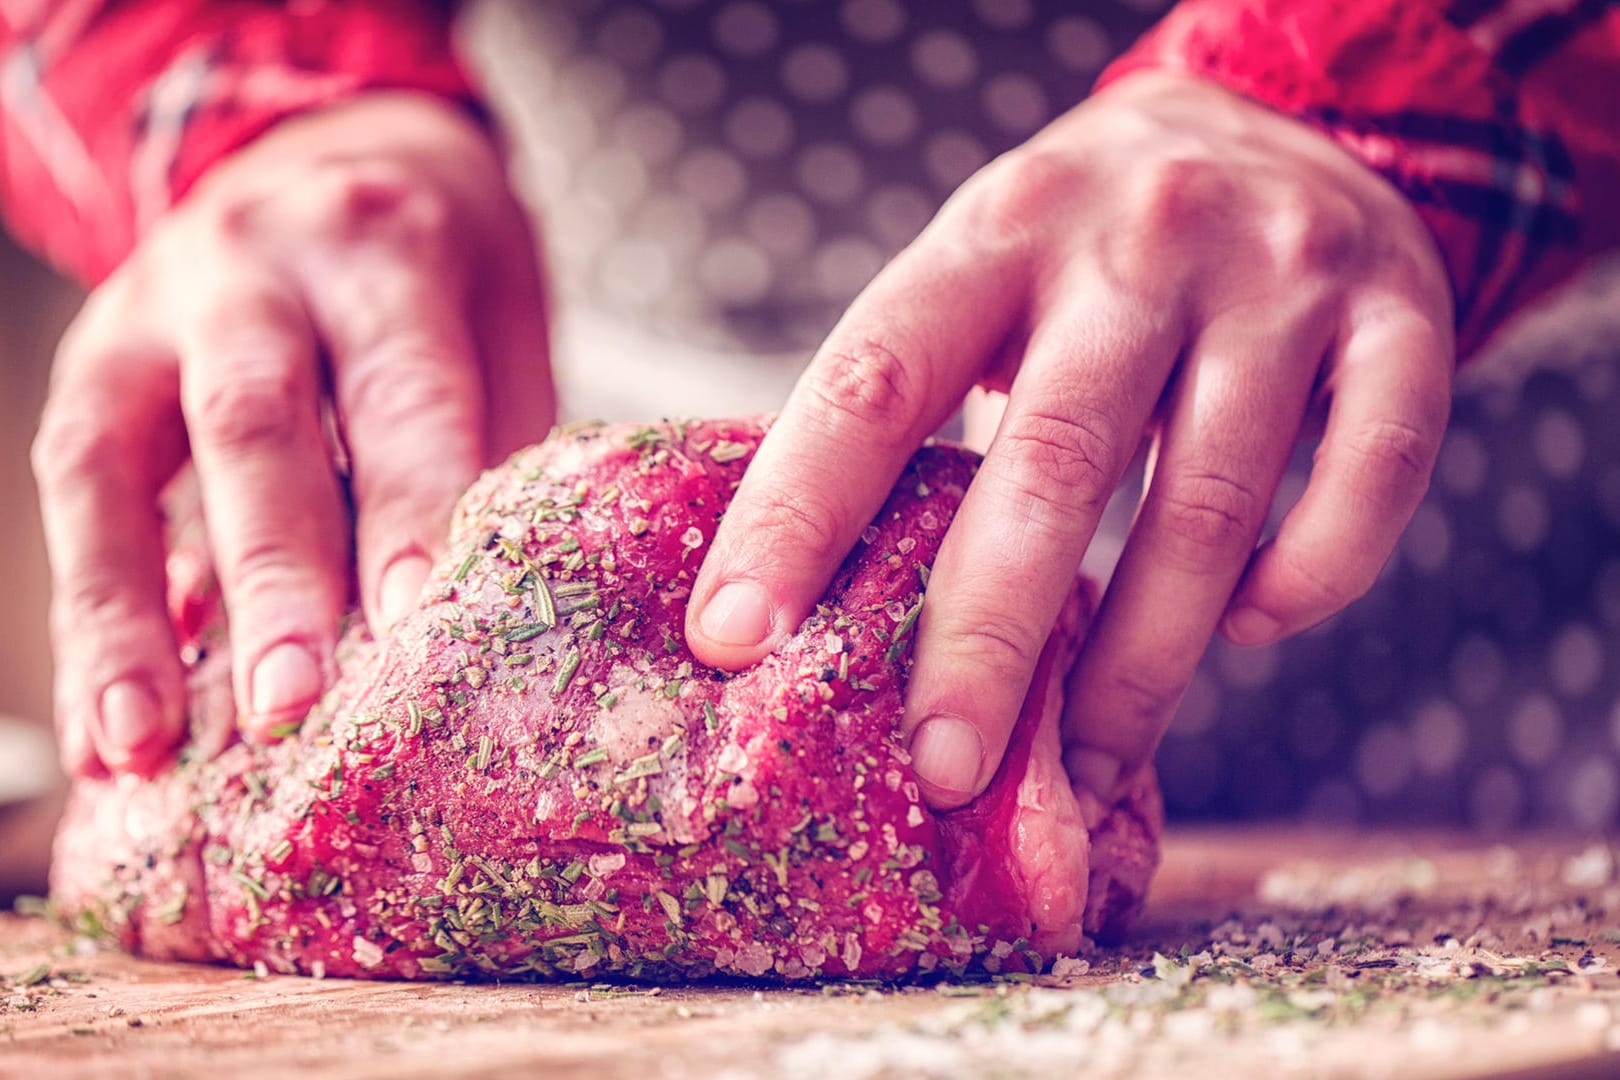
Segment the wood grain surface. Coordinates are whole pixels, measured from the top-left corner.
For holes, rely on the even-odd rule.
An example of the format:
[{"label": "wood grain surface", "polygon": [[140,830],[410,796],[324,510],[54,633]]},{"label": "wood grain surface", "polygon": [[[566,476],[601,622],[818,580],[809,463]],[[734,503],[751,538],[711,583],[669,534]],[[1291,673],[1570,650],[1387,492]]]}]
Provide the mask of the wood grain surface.
[{"label": "wood grain surface", "polygon": [[1056,976],[903,988],[848,985],[791,989],[736,984],[699,987],[413,984],[266,977],[226,969],[143,962],[71,938],[40,918],[0,915],[0,1077],[230,1077],[437,1078],[462,1076],[807,1078],[1035,1076],[1330,1076],[1335,1077],[1620,1076],[1620,871],[1610,847],[1551,837],[1523,837],[1502,845],[1454,835],[1335,834],[1301,829],[1219,829],[1175,833],[1152,904],[1137,933],[1120,949],[1094,951]]}]

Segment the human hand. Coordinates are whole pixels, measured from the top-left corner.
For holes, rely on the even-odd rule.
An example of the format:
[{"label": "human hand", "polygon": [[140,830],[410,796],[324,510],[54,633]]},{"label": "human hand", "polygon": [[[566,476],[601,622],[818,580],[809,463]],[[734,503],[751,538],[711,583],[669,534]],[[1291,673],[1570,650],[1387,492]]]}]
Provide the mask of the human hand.
[{"label": "human hand", "polygon": [[[349,607],[352,550],[365,616],[379,633],[414,604],[455,499],[484,466],[547,432],[554,417],[542,286],[526,218],[509,191],[501,158],[485,132],[457,109],[424,97],[377,94],[286,121],[212,168],[180,203],[155,223],[130,256],[91,296],[60,345],[34,457],[52,572],[57,717],[64,764],[71,772],[152,771],[170,754],[184,726],[181,670],[165,606],[159,491],[189,454],[198,476],[216,569],[232,624],[233,673],[240,727],[260,739],[299,719],[328,684],[339,618]],[[348,464],[354,515],[353,535],[334,459],[334,435]]]},{"label": "human hand", "polygon": [[[983,790],[997,768],[1034,666],[1108,498],[1144,435],[1152,440],[1148,484],[1126,547],[1069,687],[1063,746],[1070,777],[1108,802],[1153,750],[1217,625],[1239,644],[1272,642],[1327,617],[1369,588],[1425,490],[1449,409],[1454,350],[1450,290],[1434,244],[1405,198],[1373,172],[1311,128],[1208,83],[1172,74],[1138,73],[1103,91],[970,179],[915,242],[864,290],[809,365],[746,475],[694,586],[686,634],[699,658],[728,668],[752,663],[797,626],[883,500],[906,458],[976,387],[1007,394],[1005,413],[937,559],[917,633],[904,722],[926,797],[934,806],[958,806]],[[1274,539],[1255,549],[1275,489],[1311,404],[1327,404],[1326,425],[1308,489]]]}]

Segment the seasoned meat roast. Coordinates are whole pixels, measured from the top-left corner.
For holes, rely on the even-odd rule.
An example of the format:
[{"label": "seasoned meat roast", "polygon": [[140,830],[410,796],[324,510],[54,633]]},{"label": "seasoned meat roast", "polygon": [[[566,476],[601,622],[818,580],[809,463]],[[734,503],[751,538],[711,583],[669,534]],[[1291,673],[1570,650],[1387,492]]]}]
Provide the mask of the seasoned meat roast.
[{"label": "seasoned meat roast", "polygon": [[937,814],[923,804],[898,726],[910,649],[931,562],[978,461],[969,451],[942,445],[920,451],[813,613],[788,643],[752,670],[732,675],[702,666],[687,650],[681,630],[691,581],[764,428],[754,420],[568,428],[486,474],[460,501],[448,546],[416,609],[386,642],[372,641],[356,616],[339,649],[340,680],[292,735],[267,748],[226,739],[233,717],[226,628],[199,543],[177,544],[170,565],[176,620],[189,665],[192,741],[175,768],[155,778],[80,781],[57,841],[53,888],[61,912],[147,956],[265,965],[272,971],[387,978],[492,976],[690,978],[717,973],[786,979],[1034,969],[1092,935],[1116,933],[1139,907],[1156,861],[1162,813],[1152,775],[1145,769],[1117,807],[1070,789],[1058,744],[1064,678],[1093,607],[1089,587],[1078,587],[1045,649],[1003,765],[987,793],[963,810]]}]

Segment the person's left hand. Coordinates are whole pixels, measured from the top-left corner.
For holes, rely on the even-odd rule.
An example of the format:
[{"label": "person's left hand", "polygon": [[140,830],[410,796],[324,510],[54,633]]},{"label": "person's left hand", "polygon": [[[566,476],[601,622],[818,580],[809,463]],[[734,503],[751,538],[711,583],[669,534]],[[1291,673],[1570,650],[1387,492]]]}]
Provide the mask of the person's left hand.
[{"label": "person's left hand", "polygon": [[[917,634],[904,721],[926,797],[937,807],[960,805],[981,792],[994,775],[1037,659],[1110,495],[1144,435],[1153,440],[1149,482],[1129,540],[1070,684],[1064,746],[1071,777],[1106,800],[1151,753],[1216,626],[1244,645],[1274,641],[1331,615],[1370,586],[1424,492],[1448,414],[1454,351],[1450,290],[1432,239],[1400,193],[1317,131],[1211,84],[1180,76],[1140,72],[1103,91],[970,179],[929,226],[858,298],[813,360],[751,465],[696,580],[685,628],[692,650],[705,662],[735,669],[757,660],[799,625],[889,491],[907,458],[975,386],[1009,394],[1006,412],[938,557]],[[1255,550],[1269,504],[1313,398],[1330,404],[1310,487],[1273,540]]]}]

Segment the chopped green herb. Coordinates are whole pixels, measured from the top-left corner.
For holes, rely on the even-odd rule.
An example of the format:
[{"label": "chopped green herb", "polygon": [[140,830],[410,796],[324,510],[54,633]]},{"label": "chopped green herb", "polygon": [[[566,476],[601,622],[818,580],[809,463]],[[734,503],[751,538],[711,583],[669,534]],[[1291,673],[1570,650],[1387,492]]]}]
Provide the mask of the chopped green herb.
[{"label": "chopped green herb", "polygon": [[903,654],[910,634],[916,623],[925,599],[920,597],[906,613],[895,631],[891,642],[886,651],[885,658],[890,663],[896,662]]},{"label": "chopped green herb", "polygon": [[581,663],[581,657],[578,649],[571,649],[565,658],[553,684],[553,694],[560,694],[565,691]]},{"label": "chopped green herb", "polygon": [[643,777],[659,774],[663,771],[662,754],[656,751],[636,759],[621,772],[614,777],[614,783],[627,783]]},{"label": "chopped green herb", "polygon": [[529,577],[532,581],[535,597],[536,622],[550,626],[555,626],[557,622],[557,612],[553,597],[539,568],[530,563]]},{"label": "chopped green herb", "polygon": [[601,763],[608,759],[608,751],[602,747],[595,747],[576,756],[571,764],[573,768],[578,769]]},{"label": "chopped green herb", "polygon": [[259,880],[250,876],[241,870],[236,870],[230,875],[254,896],[261,901],[270,899],[271,894],[268,888]]},{"label": "chopped green herb", "polygon": [[27,987],[37,985],[46,981],[50,975],[50,967],[48,963],[40,962],[20,973],[11,980],[14,986],[21,987]]},{"label": "chopped green herb", "polygon": [[745,443],[734,442],[729,440],[718,440],[709,452],[711,458],[718,463],[728,463],[746,457],[751,451]]}]

